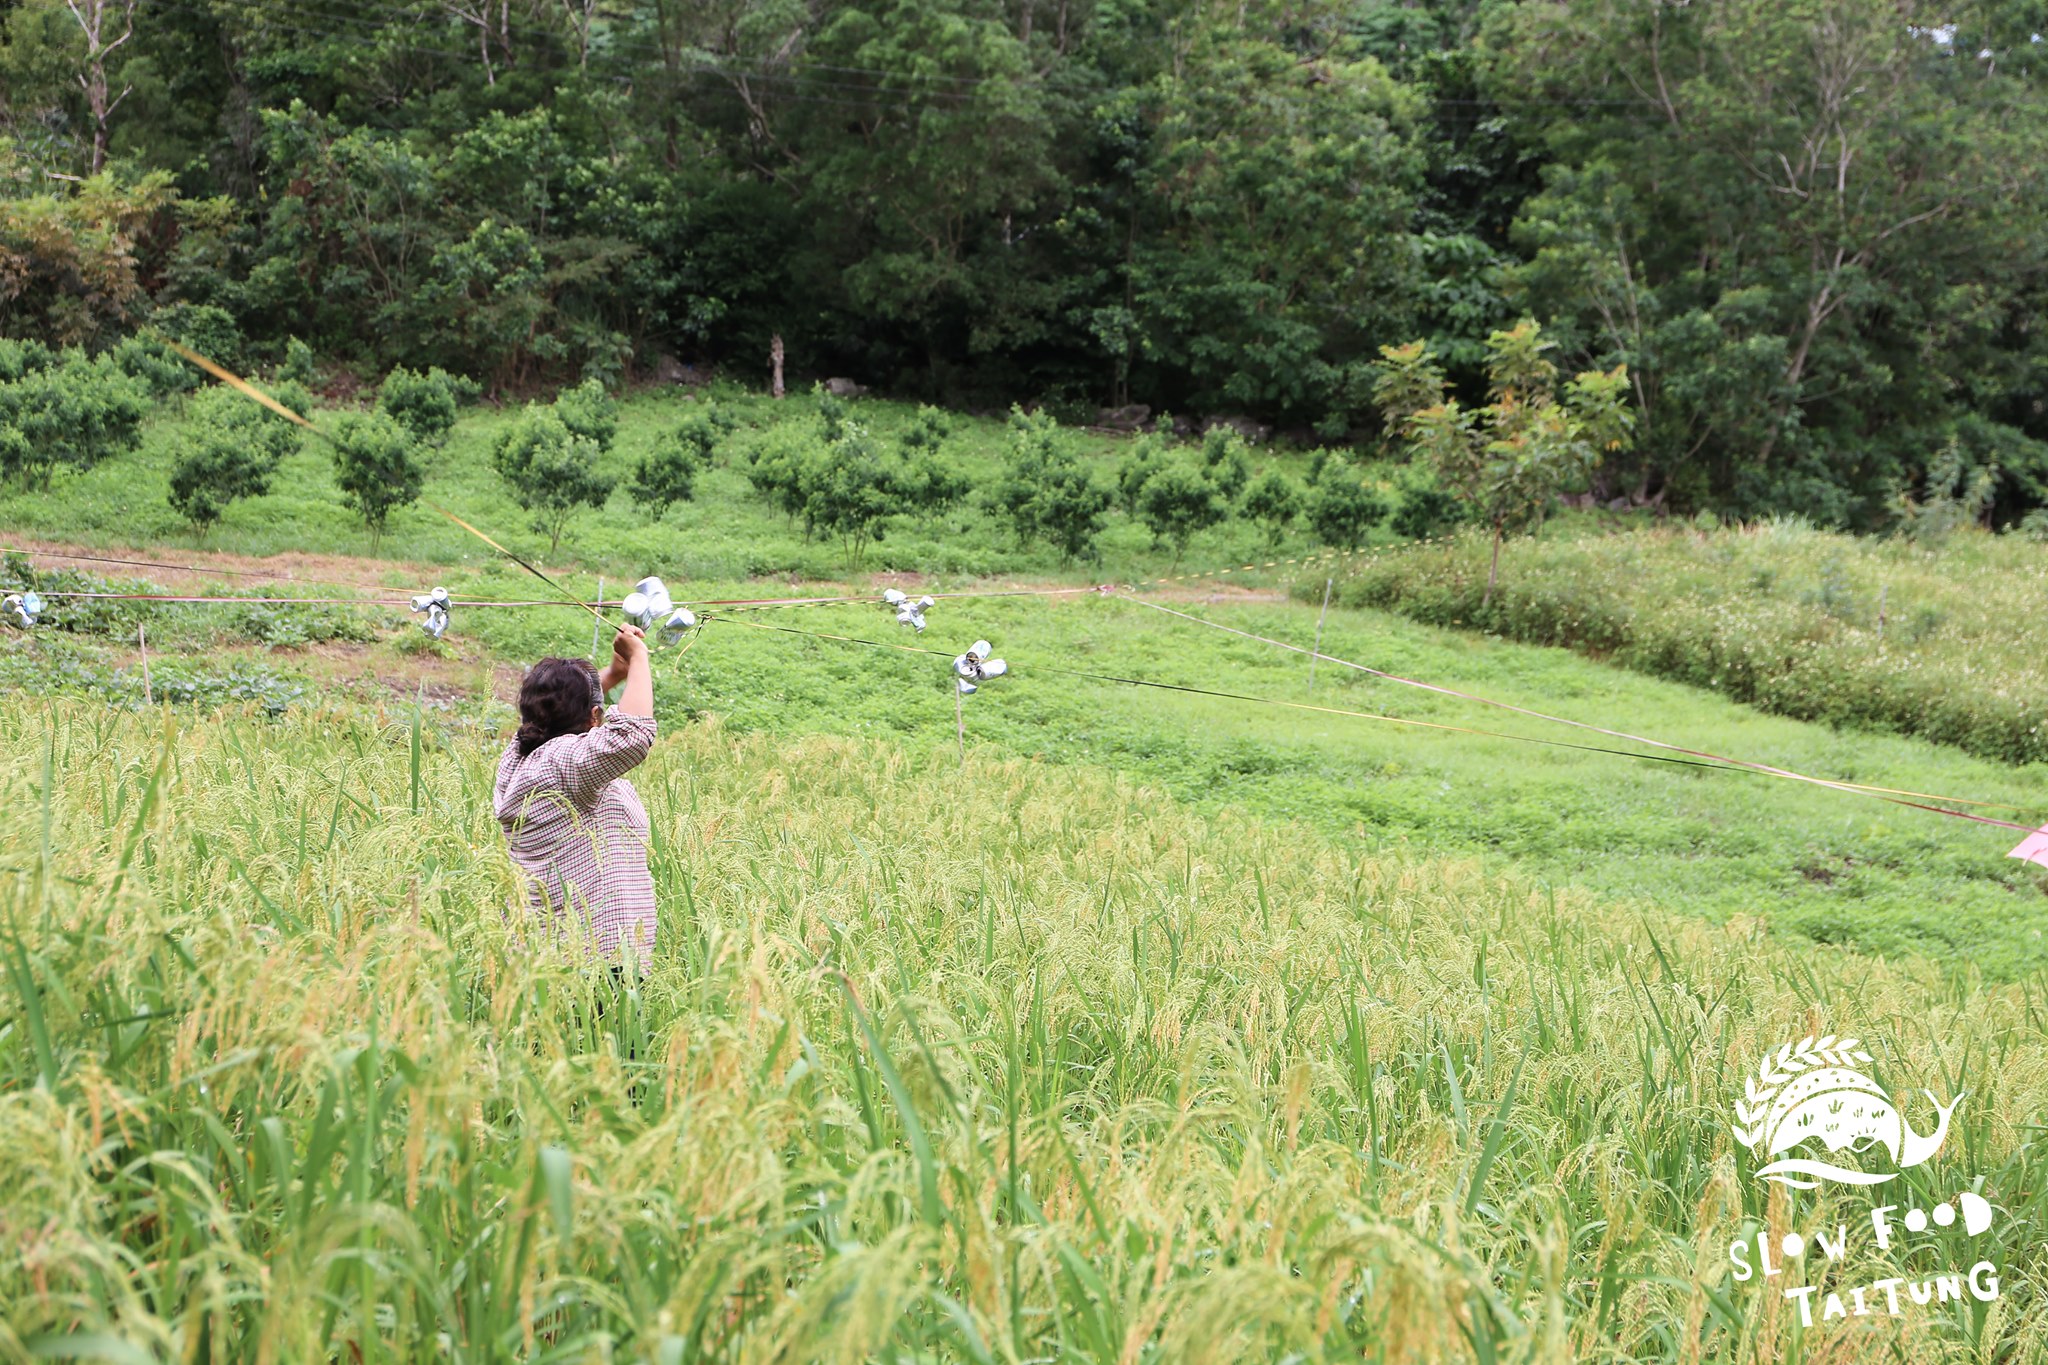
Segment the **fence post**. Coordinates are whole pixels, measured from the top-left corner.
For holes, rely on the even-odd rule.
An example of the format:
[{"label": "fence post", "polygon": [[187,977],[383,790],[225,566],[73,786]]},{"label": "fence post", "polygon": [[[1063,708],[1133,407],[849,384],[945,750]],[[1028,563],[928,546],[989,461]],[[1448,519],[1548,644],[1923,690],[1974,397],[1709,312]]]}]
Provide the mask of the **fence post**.
[{"label": "fence post", "polygon": [[960,761],[963,767],[965,762],[964,745],[964,711],[961,693],[956,679],[954,690],[954,695],[956,714],[956,739]]},{"label": "fence post", "polygon": [[1316,666],[1319,657],[1322,635],[1334,578],[1326,578],[1326,588],[1319,615],[1314,648],[1312,652],[1309,684],[1311,691],[1314,685]]}]

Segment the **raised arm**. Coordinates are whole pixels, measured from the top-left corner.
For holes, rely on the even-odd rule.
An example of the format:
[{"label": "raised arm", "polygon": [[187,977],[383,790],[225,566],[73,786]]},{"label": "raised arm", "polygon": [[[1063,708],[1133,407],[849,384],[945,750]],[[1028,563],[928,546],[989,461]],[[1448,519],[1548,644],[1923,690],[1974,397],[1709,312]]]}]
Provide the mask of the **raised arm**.
[{"label": "raised arm", "polygon": [[628,715],[651,717],[653,700],[650,665],[643,632],[638,626],[623,625],[615,636],[613,657],[603,674],[600,681],[607,694],[623,680],[626,688],[613,709]]},{"label": "raised arm", "polygon": [[652,685],[647,650],[639,628],[623,625],[615,638],[613,660],[600,676],[600,684],[608,691],[623,678],[624,692],[601,724],[572,740],[564,756],[564,785],[579,804],[594,800],[605,784],[625,774],[647,757],[657,730],[652,717]]},{"label": "raised arm", "polygon": [[644,638],[644,633],[637,626],[621,625],[614,641],[614,651],[599,675],[601,694],[608,698],[612,691],[621,685],[627,677],[629,661],[628,657],[621,649],[619,637],[630,631]]}]

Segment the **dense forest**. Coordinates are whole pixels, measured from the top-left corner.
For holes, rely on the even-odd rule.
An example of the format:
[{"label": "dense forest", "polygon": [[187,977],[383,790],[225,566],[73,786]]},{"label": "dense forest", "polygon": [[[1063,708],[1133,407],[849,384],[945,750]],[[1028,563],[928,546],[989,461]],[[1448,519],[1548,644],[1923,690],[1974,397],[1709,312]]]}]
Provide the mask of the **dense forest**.
[{"label": "dense forest", "polygon": [[1380,348],[1423,337],[1456,391],[1479,392],[1490,333],[1539,318],[1564,370],[1625,366],[1635,441],[1600,469],[1597,496],[1678,511],[1793,512],[1855,528],[1884,525],[1903,491],[1977,489],[1993,525],[2048,501],[2048,200],[2048,4],[2016,0],[1927,9],[1901,0],[1288,0],[0,0],[0,333],[102,351],[150,319],[269,366],[297,339],[334,367],[443,366],[505,393],[711,367],[759,383],[778,337],[794,384],[830,374],[957,407],[1035,403],[1082,420],[1128,404],[1190,417],[1241,414],[1306,440],[1377,440]]}]

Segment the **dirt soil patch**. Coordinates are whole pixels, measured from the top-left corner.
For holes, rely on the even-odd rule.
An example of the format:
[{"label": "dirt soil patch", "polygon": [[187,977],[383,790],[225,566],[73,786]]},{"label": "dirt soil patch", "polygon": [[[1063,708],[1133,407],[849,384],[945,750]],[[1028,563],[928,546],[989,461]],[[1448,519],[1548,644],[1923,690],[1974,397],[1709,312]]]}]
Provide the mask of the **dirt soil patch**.
[{"label": "dirt soil patch", "polygon": [[50,567],[73,568],[112,577],[139,577],[170,588],[217,586],[222,578],[242,579],[249,585],[294,583],[385,593],[395,589],[383,580],[394,579],[409,586],[425,583],[440,571],[433,567],[402,560],[370,559],[342,555],[289,552],[262,557],[210,551],[119,546],[90,547],[71,543],[9,536],[9,545]]},{"label": "dirt soil patch", "polygon": [[[219,587],[222,578],[243,580],[247,586],[298,584],[374,593],[411,592],[437,578],[440,567],[413,561],[298,552],[258,556],[198,550],[118,546],[86,546],[70,542],[11,537],[9,544],[52,567],[73,567],[115,577],[139,577],[169,588]],[[747,586],[765,596],[877,595],[890,586],[911,593],[932,591],[930,576],[905,570],[870,574],[865,587],[827,579],[808,580],[792,573],[749,579]],[[1279,603],[1289,600],[1283,588],[1247,587],[1225,579],[1149,585],[1139,594],[1154,600],[1207,603]],[[1076,585],[997,579],[982,582],[963,591],[1067,590],[1077,597]]]}]

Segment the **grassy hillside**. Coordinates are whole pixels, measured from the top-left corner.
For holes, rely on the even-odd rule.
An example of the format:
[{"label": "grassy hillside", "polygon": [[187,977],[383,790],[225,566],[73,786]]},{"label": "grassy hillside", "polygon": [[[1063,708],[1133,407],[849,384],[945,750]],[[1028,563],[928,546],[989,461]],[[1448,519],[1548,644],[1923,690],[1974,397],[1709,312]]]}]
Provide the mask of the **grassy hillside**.
[{"label": "grassy hillside", "polygon": [[[661,435],[704,398],[651,390],[623,401],[618,436],[602,467],[621,481],[604,510],[578,512],[551,562],[569,565],[624,561],[675,576],[730,579],[781,572],[821,578],[846,573],[848,556],[837,542],[812,540],[752,489],[745,475],[748,453],[778,425],[817,426],[817,404],[806,395],[777,401],[733,391],[718,400],[742,425],[717,451],[716,466],[699,478],[695,499],[658,516],[629,493],[630,471]],[[165,501],[185,424],[172,405],[151,420],[140,449],[79,474],[60,475],[55,495],[20,487],[0,487],[0,524],[16,534],[87,544],[182,546],[260,555],[292,551],[370,556],[372,539],[340,501],[328,446],[310,439],[282,465],[268,495],[236,503],[202,540]],[[967,503],[939,517],[910,510],[889,520],[883,540],[868,549],[863,568],[941,574],[956,579],[1001,573],[1036,574],[1070,571],[1079,579],[1144,577],[1167,572],[1172,558],[1143,527],[1114,511],[1102,538],[1100,562],[1066,567],[1048,546],[1019,546],[1010,531],[982,513],[971,493]],[[527,555],[548,558],[548,538],[534,533],[490,464],[491,445],[518,410],[469,409],[444,448],[430,453],[423,502],[443,505]],[[452,566],[490,556],[477,542],[423,505],[398,511],[378,550],[382,555]],[[1316,547],[1302,528],[1276,548],[1252,522],[1235,520],[1197,535],[1188,550],[1188,567],[1208,567],[1303,553]],[[941,452],[982,490],[1003,467],[1011,439],[1005,420],[952,417],[954,431]],[[863,399],[850,404],[850,416],[888,443],[917,413],[905,404]],[[1127,440],[1072,430],[1067,437],[1102,481],[1111,484]],[[1304,476],[1308,457],[1269,449],[1251,452],[1254,475],[1268,466]]]},{"label": "grassy hillside", "polygon": [[[1086,772],[977,753],[965,774],[944,745],[753,737],[673,724],[644,773],[667,950],[646,986],[597,1018],[577,969],[522,949],[501,913],[512,891],[488,814],[489,746],[335,714],[191,721],[0,699],[0,960],[0,1354],[240,1360],[538,1359],[935,1361],[1640,1360],[2043,1359],[2040,1124],[2048,1115],[2048,1052],[2029,993],[1892,965],[1484,876],[1473,864],[1365,853],[1294,826],[1192,811],[1159,792]],[[1861,1036],[1893,1091],[1969,1092],[1944,1151],[1900,1192],[1938,1200],[1975,1174],[2000,1212],[1986,1238],[1929,1232],[1915,1267],[1997,1260],[2008,1296],[1804,1329],[1777,1293],[1728,1278],[1731,1241],[1867,1217],[1868,1196],[1765,1191],[1729,1140],[1727,1106],[1764,1050],[1821,1029]],[[1866,1237],[1828,1275],[1858,1285],[1887,1272]]]},{"label": "grassy hillside", "polygon": [[[1601,535],[1573,517],[1544,538],[1510,544],[1497,597],[1482,610],[1487,544],[1477,534],[1412,547],[1377,529],[1373,555],[1335,561],[1340,603],[1388,609],[1428,623],[1566,648],[1802,719],[1925,737],[2010,763],[2048,760],[2048,678],[2030,632],[2048,577],[2048,548],[2015,536],[1957,535],[1941,548],[1820,533],[1795,522],[1720,531],[1637,528]],[[1223,566],[1284,561],[1279,568],[1232,577],[1232,582],[1291,586],[1303,600],[1319,601],[1326,571],[1296,572],[1289,563],[1326,552],[1299,522],[1275,545],[1241,516],[1196,534],[1181,563],[1122,511],[1110,512],[1097,560],[1067,564],[1047,545],[1023,545],[979,504],[1006,461],[1011,435],[1004,420],[956,417],[943,455],[974,487],[965,503],[939,514],[905,509],[856,565],[837,541],[810,539],[747,481],[748,456],[781,428],[818,426],[816,401],[804,395],[777,402],[733,390],[716,400],[739,421],[689,501],[658,516],[627,491],[636,461],[708,397],[649,390],[627,400],[606,470],[621,481],[605,508],[577,514],[552,557],[490,466],[490,448],[514,412],[472,408],[431,463],[424,498],[483,526],[527,555],[606,574],[614,586],[650,572],[761,594],[760,577],[820,582],[868,572],[918,573],[930,586],[961,586],[1001,576],[1039,581],[1127,583]],[[175,403],[152,419],[140,450],[59,480],[54,493],[0,487],[0,523],[9,539],[267,556],[286,552],[366,557],[367,570],[417,564],[384,580],[410,591],[487,568],[492,552],[424,505],[401,510],[377,549],[338,497],[326,446],[310,440],[282,466],[268,496],[237,502],[202,540],[171,511],[164,494],[186,425]],[[1078,430],[1066,435],[1103,483],[1113,483],[1130,443]],[[858,399],[849,411],[888,444],[916,415],[904,404]],[[1306,478],[1311,459],[1286,449],[1254,450],[1252,465]],[[1390,469],[1368,474],[1391,489]]]},{"label": "grassy hillside", "polygon": [[[674,720],[712,715],[732,732],[829,733],[923,744],[952,743],[954,724],[947,659],[790,633],[825,632],[952,652],[986,636],[1015,668],[964,706],[970,743],[1045,763],[1121,769],[1209,812],[1234,808],[1299,821],[1355,848],[1478,857],[1491,867],[1590,890],[1617,904],[1767,926],[1772,932],[1884,953],[1929,956],[1952,970],[2011,978],[2048,963],[2048,874],[2004,856],[2016,834],[1843,794],[1761,777],[1094,681],[1061,670],[1116,675],[1571,742],[1600,738],[1370,679],[1324,663],[1311,688],[1306,659],[1106,597],[944,600],[919,639],[871,605],[754,612],[714,623],[686,654],[657,655],[657,707]],[[207,703],[310,704],[339,690],[401,715],[422,695],[437,713],[495,731],[525,661],[590,649],[592,622],[567,608],[458,610],[451,636],[435,646],[398,612],[100,604],[72,630],[0,635],[0,682],[139,701],[135,625],[147,622],[156,687]],[[1568,654],[1422,626],[1379,612],[1333,608],[1323,642],[1329,653],[1496,698],[1740,757],[1851,780],[2018,805],[1992,814],[2040,819],[2043,768],[1999,765],[1919,740],[1855,734],[1767,716],[1698,689],[1650,679]],[[1231,625],[1305,645],[1315,637],[1315,607],[1241,599],[1227,606],[1178,605]],[[531,580],[496,568],[456,588],[491,597],[525,597]],[[706,599],[760,592],[761,585],[690,583],[677,590]]]},{"label": "grassy hillside", "polygon": [[[2048,588],[2048,547],[2015,535],[1960,534],[1941,547],[1821,533],[1795,522],[1706,532],[1680,528],[1516,541],[1504,552],[1499,589],[1482,609],[1489,543],[1474,534],[1431,547],[1356,560],[1340,580],[1342,601],[1526,641],[1574,648],[1619,665],[1709,688],[1778,713],[1840,725],[1923,736],[2004,761],[2048,759],[2048,660],[2041,649],[2040,609]],[[1321,576],[1295,588],[1303,597],[1320,597]]]}]

